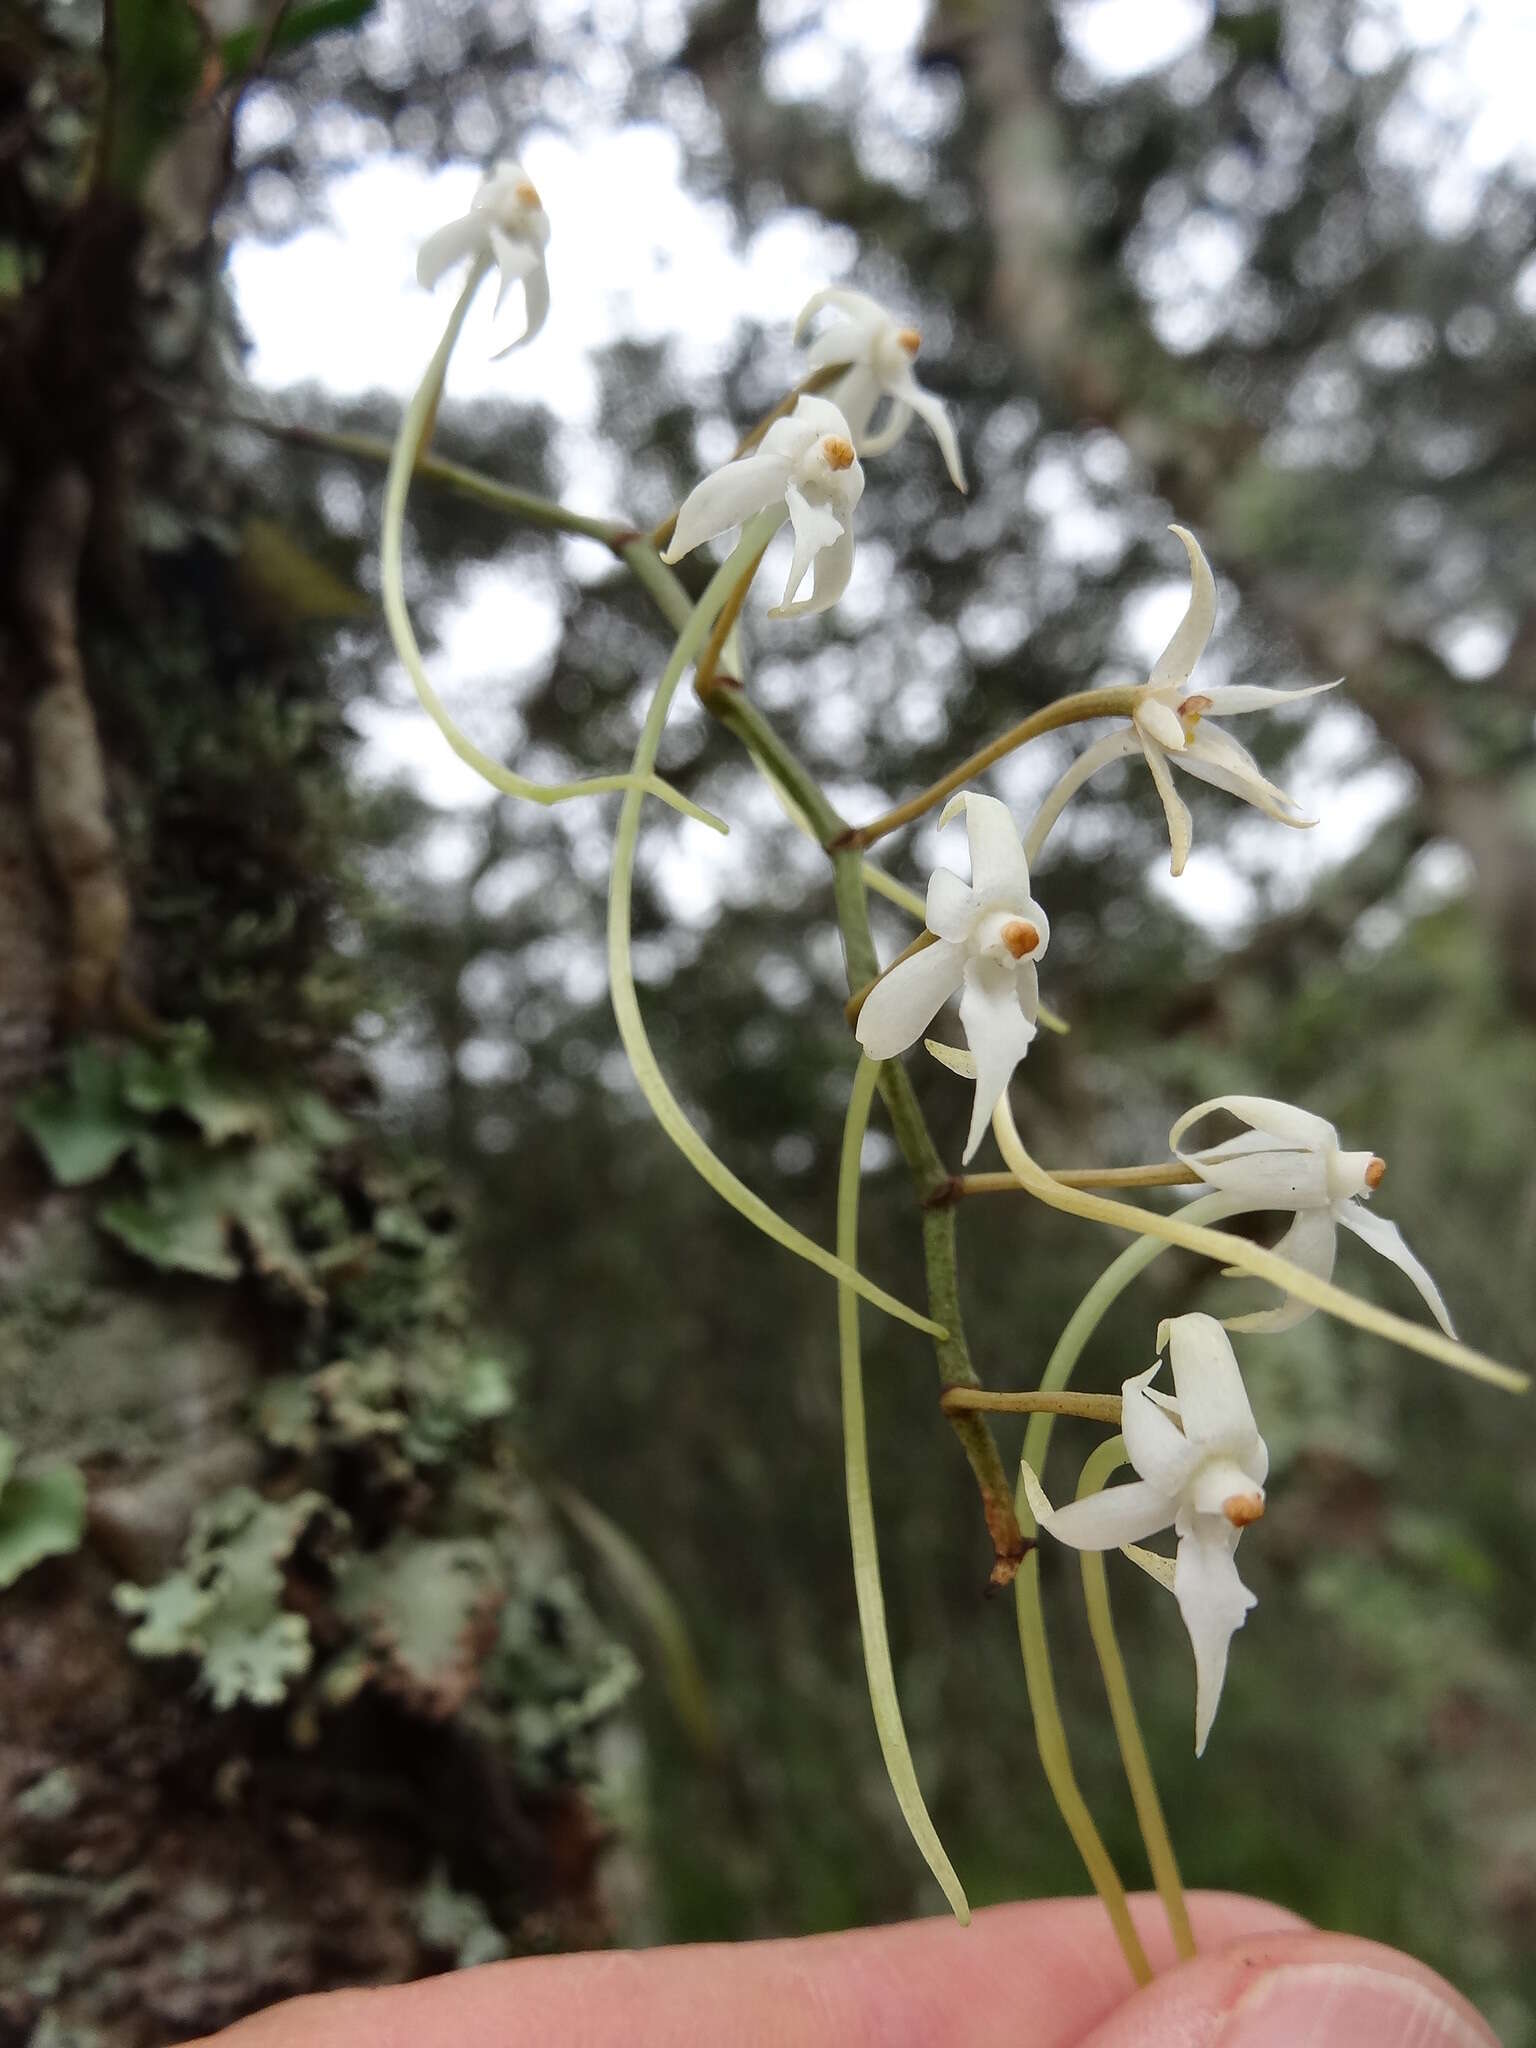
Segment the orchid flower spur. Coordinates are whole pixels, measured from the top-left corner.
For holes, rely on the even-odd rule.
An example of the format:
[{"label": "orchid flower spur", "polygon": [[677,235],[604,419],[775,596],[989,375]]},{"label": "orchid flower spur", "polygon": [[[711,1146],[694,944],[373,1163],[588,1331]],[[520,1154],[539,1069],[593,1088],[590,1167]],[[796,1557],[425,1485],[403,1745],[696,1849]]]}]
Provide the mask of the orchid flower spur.
[{"label": "orchid flower spur", "polygon": [[1205,1314],[1192,1313],[1177,1317],[1159,1327],[1158,1348],[1170,1351],[1175,1389],[1174,1400],[1150,1387],[1161,1363],[1123,1382],[1122,1431],[1127,1455],[1139,1478],[1053,1509],[1031,1468],[1024,1466],[1025,1489],[1037,1521],[1057,1539],[1079,1549],[1100,1550],[1134,1545],[1171,1524],[1179,1538],[1170,1576],[1165,1561],[1138,1552],[1137,1559],[1172,1588],[1192,1643],[1196,1664],[1195,1751],[1202,1755],[1219,1702],[1232,1635],[1256,1601],[1238,1577],[1234,1551],[1243,1529],[1263,1515],[1268,1460],[1229,1339],[1219,1323]]},{"label": "orchid flower spur", "polygon": [[[1366,1151],[1343,1152],[1335,1126],[1320,1117],[1275,1099],[1229,1094],[1197,1104],[1177,1120],[1170,1132],[1170,1149],[1206,1183],[1243,1202],[1245,1208],[1292,1210],[1293,1222],[1274,1250],[1281,1256],[1326,1281],[1333,1275],[1339,1225],[1353,1232],[1408,1276],[1447,1335],[1456,1336],[1449,1313],[1435,1281],[1405,1242],[1397,1225],[1363,1207],[1386,1173],[1386,1161]],[[1290,1329],[1314,1312],[1311,1305],[1289,1295],[1278,1307],[1229,1320],[1230,1329],[1271,1333]],[[1182,1151],[1180,1141],[1191,1127],[1219,1110],[1226,1111],[1250,1128],[1241,1136],[1200,1151]]]},{"label": "orchid flower spur", "polygon": [[417,256],[417,282],[430,290],[447,270],[467,259],[487,267],[494,262],[499,273],[497,312],[514,282],[523,285],[526,318],[523,334],[496,354],[498,359],[532,340],[547,319],[550,299],[545,254],[551,227],[536,189],[518,162],[509,159],[498,162],[478,187],[467,213],[428,236]]},{"label": "orchid flower spur", "polygon": [[[699,482],[682,505],[664,561],[670,565],[702,544],[783,500],[794,530],[794,550],[783,600],[769,615],[787,618],[824,611],[840,597],[848,582],[854,557],[853,512],[862,494],[865,480],[849,426],[840,408],[823,398],[802,394],[792,414],[773,423],[754,452],[731,461]],[[796,593],[814,568],[811,597],[796,603]]]},{"label": "orchid flower spur", "polygon": [[1216,594],[1211,570],[1194,535],[1177,524],[1169,529],[1182,541],[1189,559],[1193,587],[1186,613],[1136,696],[1129,729],[1112,733],[1086,749],[1059,780],[1033,822],[1025,845],[1034,860],[1067,802],[1099,769],[1122,757],[1142,752],[1162,802],[1170,835],[1171,873],[1182,874],[1193,842],[1191,814],[1174,786],[1170,761],[1201,780],[1250,803],[1277,822],[1298,828],[1310,828],[1318,820],[1304,816],[1295,800],[1266,778],[1247,750],[1212,720],[1211,715],[1242,715],[1337,688],[1338,681],[1291,690],[1252,686],[1215,686],[1204,692],[1190,690],[1190,677],[1209,640],[1215,620]]},{"label": "orchid flower spur", "polygon": [[[964,493],[967,485],[956,435],[944,403],[917,383],[911,366],[922,341],[917,328],[901,326],[878,302],[859,291],[830,287],[813,294],[797,320],[793,338],[801,344],[812,320],[827,306],[842,316],[827,325],[809,346],[808,357],[814,370],[843,365],[843,373],[827,392],[844,413],[860,455],[883,454],[898,442],[917,413],[933,432],[954,485]],[[870,424],[883,398],[890,401],[881,429],[872,433]]]},{"label": "orchid flower spur", "polygon": [[926,896],[926,923],[936,942],[896,963],[868,994],[858,1015],[857,1036],[866,1053],[877,1061],[897,1056],[917,1041],[944,1001],[960,990],[960,1018],[976,1067],[976,1093],[964,1161],[974,1155],[997,1102],[1037,1032],[1039,959],[1049,943],[1049,923],[1031,893],[1028,866],[1013,817],[1005,804],[989,796],[961,792],[941,813],[941,827],[964,808],[971,861],[970,885],[945,867],[934,870]]}]

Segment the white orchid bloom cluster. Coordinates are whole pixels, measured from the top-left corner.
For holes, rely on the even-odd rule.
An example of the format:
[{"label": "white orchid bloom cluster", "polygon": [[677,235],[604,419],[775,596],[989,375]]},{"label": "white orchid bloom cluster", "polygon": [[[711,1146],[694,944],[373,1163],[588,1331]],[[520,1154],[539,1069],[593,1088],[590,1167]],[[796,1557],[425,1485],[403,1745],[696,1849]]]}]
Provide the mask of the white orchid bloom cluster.
[{"label": "white orchid bloom cluster", "polygon": [[[794,549],[783,600],[770,614],[780,618],[824,611],[840,597],[848,582],[854,557],[853,512],[863,493],[865,478],[847,421],[835,405],[823,398],[803,394],[789,417],[774,421],[755,450],[705,477],[684,500],[664,560],[669,564],[782,500],[794,531]],[[795,598],[808,573],[812,574],[812,595],[798,603]]]},{"label": "white orchid bloom cluster", "polygon": [[1172,875],[1182,875],[1192,844],[1192,820],[1172,778],[1171,765],[1252,805],[1277,822],[1300,829],[1316,825],[1295,800],[1265,777],[1253,757],[1212,718],[1248,714],[1338,688],[1338,682],[1288,689],[1241,685],[1191,690],[1191,676],[1215,626],[1216,594],[1212,572],[1195,536],[1183,526],[1169,528],[1184,544],[1191,572],[1191,595],[1185,614],[1137,695],[1129,729],[1113,732],[1086,749],[1061,778],[1031,825],[1028,844],[1034,858],[1070,798],[1103,766],[1138,752],[1143,755],[1164,809],[1169,831]]},{"label": "white orchid bloom cluster", "polygon": [[[875,300],[856,290],[832,287],[816,292],[801,311],[793,335],[800,344],[817,314],[830,306],[840,317],[829,323],[808,347],[807,356],[813,370],[842,366],[843,373],[824,394],[842,410],[861,456],[885,453],[901,439],[915,414],[921,417],[935,436],[953,484],[964,493],[967,486],[957,438],[944,403],[917,383],[911,366],[922,342],[918,329],[901,325]],[[883,399],[890,403],[880,430],[872,430],[872,420]]]},{"label": "white orchid bloom cluster", "polygon": [[[1026,1494],[1042,1529],[1085,1552],[1121,1548],[1174,1595],[1195,1654],[1195,1753],[1204,1752],[1223,1687],[1231,1640],[1255,1603],[1234,1563],[1241,1532],[1264,1514],[1268,1459],[1226,1330],[1288,1331],[1320,1305],[1353,1323],[1513,1388],[1523,1377],[1457,1344],[1441,1293],[1393,1224],[1365,1207],[1386,1169],[1375,1154],[1344,1151],[1331,1123],[1271,1098],[1226,1094],[1195,1105],[1171,1129],[1170,1151],[1210,1189],[1183,1217],[1107,1200],[1089,1188],[1164,1183],[1163,1166],[1052,1173],[1034,1162],[1014,1122],[1006,1093],[1041,1019],[1037,965],[1049,948],[1050,924],[1032,889],[1031,869],[1069,800],[1105,765],[1141,754],[1164,805],[1175,877],[1189,857],[1193,828],[1173,773],[1182,770],[1293,828],[1314,823],[1217,721],[1310,697],[1337,684],[1288,689],[1193,684],[1217,615],[1214,577],[1193,533],[1175,525],[1192,575],[1188,608],[1142,686],[1083,695],[1031,719],[935,786],[864,826],[845,829],[819,791],[791,790],[788,750],[752,749],[803,825],[841,858],[928,811],[941,794],[1039,731],[1097,716],[1117,721],[1062,774],[1022,838],[1007,804],[968,788],[950,799],[938,824],[965,816],[970,877],[936,866],[921,907],[927,929],[864,994],[855,1029],[863,1051],[845,1127],[835,1255],[781,1218],[714,1154],[668,1086],[644,1029],[632,960],[632,895],[643,795],[701,814],[654,772],[669,706],[691,663],[700,677],[713,632],[724,640],[769,537],[787,521],[794,545],[777,618],[821,613],[850,583],[865,459],[883,454],[921,417],[961,492],[967,483],[949,412],[913,375],[920,337],[865,294],[837,286],[813,294],[794,326],[820,393],[803,390],[684,498],[662,559],[669,565],[735,528],[750,529],[689,611],[645,717],[629,774],[536,785],[489,758],[453,726],[427,678],[405,606],[401,542],[406,494],[470,300],[492,267],[499,273],[498,310],[512,284],[522,284],[527,312],[518,348],[538,334],[548,312],[548,216],[520,164],[496,163],[463,215],[427,238],[417,264],[424,287],[465,262],[470,274],[397,436],[386,486],[381,562],[385,617],[423,703],[457,750],[498,789],[543,803],[623,789],[609,892],[608,959],[615,1018],[634,1076],[663,1129],[710,1186],[771,1239],[836,1277],[855,1582],[877,1726],[902,1811],[961,1918],[966,1900],[923,1805],[896,1702],[879,1580],[859,1378],[857,1297],[943,1340],[947,1326],[872,1284],[858,1266],[858,1167],[878,1063],[907,1052],[954,996],[968,1052],[928,1042],[936,1057],[975,1082],[963,1160],[969,1163],[992,1121],[1013,1184],[1056,1208],[1138,1235],[1144,1248],[1174,1242],[1269,1282],[1280,1301],[1225,1325],[1194,1312],[1158,1328],[1158,1361],[1122,1383],[1122,1447],[1137,1477],[1055,1509],[1025,1464]],[[1408,1323],[1331,1285],[1340,1227],[1357,1235],[1411,1279],[1440,1327]],[[1069,1324],[1041,1389],[1000,1398],[1046,1424],[1087,1337],[1124,1281],[1110,1268]],[[1018,1578],[1021,1641],[1048,1776],[1066,1754],[1055,1703],[1035,1681],[1047,1655],[1036,1580]],[[1208,1227],[1214,1218],[1271,1209],[1291,1217],[1274,1253]],[[606,535],[628,559],[629,531],[542,505],[542,524]],[[1194,1150],[1186,1134],[1219,1111],[1245,1125],[1243,1134]],[[865,880],[917,910],[910,890],[866,861]],[[1156,1807],[1136,1787],[1147,1770],[1121,1738],[1139,1816]],[[1172,1559],[1141,1549],[1143,1539],[1171,1527],[1178,1543]],[[1007,1521],[1009,1500],[984,1483],[989,1523]],[[954,1284],[930,1258],[930,1308]],[[1154,1388],[1164,1350],[1171,1356],[1173,1396]],[[1019,1557],[994,1533],[1000,1570]],[[1111,1903],[1113,1890],[1089,1855],[1094,1879]]]},{"label": "white orchid bloom cluster", "polygon": [[496,355],[496,360],[534,340],[548,316],[550,296],[545,256],[551,226],[535,186],[517,161],[508,159],[497,162],[476,192],[465,215],[444,225],[424,241],[416,259],[418,284],[430,290],[448,270],[465,261],[498,268],[499,281],[495,310],[499,311],[512,284],[522,284],[525,303],[524,331]]},{"label": "white orchid bloom cluster", "polygon": [[[683,503],[664,560],[671,565],[703,543],[737,527],[782,499],[794,531],[794,551],[783,600],[770,614],[784,619],[826,611],[843,594],[852,570],[855,543],[852,515],[865,487],[860,455],[884,452],[898,440],[917,411],[933,429],[956,487],[966,489],[956,437],[943,404],[916,384],[909,362],[918,344],[916,329],[900,328],[882,307],[862,293],[830,288],[813,296],[800,316],[796,337],[825,305],[843,313],[810,348],[812,367],[846,366],[828,395],[801,394],[792,413],[769,427],[757,448],[704,477]],[[878,434],[869,434],[870,421],[883,396],[892,402],[889,417]],[[807,574],[812,574],[811,596],[797,598]]]},{"label": "white orchid bloom cluster", "polygon": [[[1446,1335],[1456,1335],[1445,1301],[1429,1272],[1408,1247],[1397,1225],[1363,1206],[1386,1176],[1386,1161],[1366,1151],[1343,1152],[1335,1126],[1320,1117],[1277,1099],[1227,1094],[1196,1105],[1178,1119],[1169,1133],[1169,1149],[1204,1182],[1241,1201],[1243,1210],[1291,1210],[1294,1221],[1274,1249],[1291,1263],[1325,1281],[1332,1278],[1339,1226],[1347,1229],[1396,1266],[1411,1280]],[[1274,1333],[1290,1329],[1315,1312],[1310,1304],[1290,1295],[1276,1308],[1231,1319],[1226,1326],[1234,1330]],[[1249,1127],[1244,1134],[1199,1151],[1184,1150],[1180,1142],[1194,1125],[1223,1110]]]},{"label": "white orchid bloom cluster", "polygon": [[936,941],[895,964],[867,995],[855,1028],[866,1054],[875,1060],[893,1057],[915,1044],[944,1002],[960,990],[960,1018],[975,1066],[976,1092],[964,1159],[968,1162],[979,1145],[993,1110],[1038,1030],[1038,977],[1036,963],[1049,944],[1049,922],[1032,894],[1028,864],[1011,811],[997,799],[969,792],[953,797],[940,816],[941,827],[964,810],[971,862],[970,884],[944,866],[934,870],[926,897],[926,926]]},{"label": "white orchid bloom cluster", "polygon": [[1160,1325],[1157,1350],[1170,1353],[1175,1392],[1172,1399],[1151,1387],[1162,1360],[1122,1384],[1122,1435],[1137,1482],[1104,1489],[1059,1509],[1052,1507],[1030,1467],[1024,1466],[1026,1492],[1037,1521],[1060,1541],[1083,1550],[1129,1548],[1171,1525],[1179,1541],[1170,1573],[1166,1560],[1133,1549],[1133,1557],[1173,1591],[1192,1644],[1196,1663],[1195,1754],[1205,1749],[1222,1690],[1231,1639],[1256,1601],[1238,1577],[1234,1553],[1243,1530],[1264,1515],[1268,1461],[1230,1341],[1221,1325],[1205,1314],[1189,1313]]}]

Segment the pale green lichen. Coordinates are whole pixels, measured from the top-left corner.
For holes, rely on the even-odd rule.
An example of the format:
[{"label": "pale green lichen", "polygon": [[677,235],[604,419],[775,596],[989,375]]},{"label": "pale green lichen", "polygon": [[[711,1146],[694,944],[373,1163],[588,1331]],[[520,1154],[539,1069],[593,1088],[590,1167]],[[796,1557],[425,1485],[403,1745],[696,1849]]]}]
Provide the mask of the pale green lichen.
[{"label": "pale green lichen", "polygon": [[196,1511],[180,1569],[153,1586],[120,1585],[113,1596],[119,1611],[139,1619],[129,1638],[131,1648],[148,1658],[190,1655],[200,1663],[200,1682],[216,1708],[226,1709],[242,1701],[265,1706],[280,1704],[292,1680],[309,1670],[314,1651],[305,1617],[284,1607],[287,1565],[315,1527],[338,1524],[337,1510],[322,1496],[309,1490],[281,1503],[268,1502],[250,1488],[239,1487],[220,1494]]},{"label": "pale green lichen", "polygon": [[7,1587],[47,1557],[70,1554],[78,1548],[84,1534],[86,1495],[85,1479],[77,1466],[63,1462],[34,1472],[15,1472],[18,1447],[13,1438],[0,1431],[0,1589]]}]

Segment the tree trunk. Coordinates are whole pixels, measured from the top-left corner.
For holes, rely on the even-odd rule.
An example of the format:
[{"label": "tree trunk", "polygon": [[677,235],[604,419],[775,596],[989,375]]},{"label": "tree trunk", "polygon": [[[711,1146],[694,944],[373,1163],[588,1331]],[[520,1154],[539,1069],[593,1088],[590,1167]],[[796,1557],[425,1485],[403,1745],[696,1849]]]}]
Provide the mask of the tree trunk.
[{"label": "tree trunk", "polygon": [[[149,140],[131,71],[40,27],[0,37],[0,90],[10,137],[0,204],[23,290],[0,310],[0,474],[7,536],[0,747],[0,1839],[0,2042],[139,2048],[212,2029],[288,1993],[399,1978],[520,1948],[591,1944],[609,1926],[593,1788],[617,1769],[613,1712],[634,1674],[589,1615],[519,1461],[509,1362],[476,1344],[452,1206],[428,1166],[369,1132],[366,1079],[345,1045],[351,1016],[381,996],[342,934],[366,909],[349,887],[344,730],[309,612],[337,584],[245,503],[207,424],[176,416],[165,393],[218,388],[219,290],[207,219],[225,174],[231,96],[208,46],[177,115]],[[200,19],[169,5],[144,17],[171,43]]]}]

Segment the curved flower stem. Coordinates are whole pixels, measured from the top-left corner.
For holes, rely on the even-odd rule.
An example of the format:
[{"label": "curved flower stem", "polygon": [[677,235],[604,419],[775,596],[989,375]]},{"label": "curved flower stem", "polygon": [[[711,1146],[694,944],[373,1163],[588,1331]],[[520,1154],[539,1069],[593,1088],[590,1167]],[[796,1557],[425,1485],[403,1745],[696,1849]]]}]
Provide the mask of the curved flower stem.
[{"label": "curved flower stem", "polygon": [[[1131,1166],[1070,1169],[1055,1168],[1045,1169],[1060,1185],[1079,1188],[1119,1188],[1200,1185],[1200,1177],[1195,1170],[1176,1161]],[[998,1193],[1026,1192],[1012,1173],[981,1173],[956,1176],[954,1197]]]},{"label": "curved flower stem", "polygon": [[[1177,1955],[1184,1961],[1195,1955],[1195,1945],[1179,1870],[1143,1739],[1113,1621],[1103,1554],[1084,1550],[1079,1559],[1090,1630],[1101,1669],[1122,1760],[1155,1885],[1167,1915]],[[1126,1459],[1123,1439],[1118,1436],[1097,1448],[1084,1464],[1077,1497],[1100,1491],[1108,1478]]]},{"label": "curved flower stem", "polygon": [[861,826],[852,828],[837,842],[838,847],[866,849],[885,836],[920,817],[1003,758],[1042,734],[1084,721],[1114,715],[1130,715],[1138,692],[1132,685],[1070,694],[1035,712],[970,757],[919,794]]},{"label": "curved flower stem", "polygon": [[[887,1635],[869,1471],[861,1359],[858,1298],[851,1286],[838,1282],[838,1324],[847,1503],[855,1586],[865,1664],[877,1734],[890,1781],[912,1836],[962,1926],[971,1918],[966,1895],[938,1836],[921,1793],[902,1720]],[[861,1151],[878,1076],[876,1063],[860,1058],[845,1119],[840,1159],[837,1205],[837,1253],[850,1269],[857,1266]]]},{"label": "curved flower stem", "polygon": [[947,1414],[966,1409],[987,1412],[1066,1415],[1119,1428],[1122,1417],[1122,1396],[1116,1395],[977,1389],[953,1388],[941,1396],[940,1406]]},{"label": "curved flower stem", "polygon": [[[935,1344],[941,1384],[944,1389],[980,1384],[965,1341],[958,1275],[958,1257],[953,1210],[931,1206],[948,1179],[908,1076],[898,1061],[883,1063],[878,1082],[898,1144],[923,1206],[922,1230],[929,1305],[947,1328]],[[811,775],[741,688],[721,677],[708,697],[708,710],[740,738],[793,817],[803,819],[813,838],[823,845],[843,827],[843,821]],[[994,1553],[992,1584],[1005,1585],[1017,1569],[1024,1548],[1014,1511],[1012,1489],[989,1426],[982,1415],[956,1412],[949,1417],[976,1480]],[[877,964],[864,890],[868,864],[852,854],[833,856],[838,923],[842,934],[850,985],[869,979]]]},{"label": "curved flower stem", "polygon": [[915,1311],[869,1281],[788,1224],[719,1160],[692,1125],[664,1079],[644,1027],[634,980],[631,953],[631,920],[634,872],[645,783],[654,767],[668,710],[684,672],[701,647],[717,614],[739,579],[748,574],[761,547],[783,515],[771,508],[748,524],[731,556],[716,572],[681,633],[648,710],[622,806],[612,861],[607,930],[608,961],[612,1002],[621,1041],[640,1088],[663,1130],[714,1192],[776,1242],[848,1285],[887,1313],[941,1338],[946,1335],[944,1325]]},{"label": "curved flower stem", "polygon": [[1005,1093],[993,1114],[993,1130],[1006,1162],[1025,1189],[1052,1206],[1082,1218],[1181,1245],[1225,1266],[1236,1268],[1368,1332],[1404,1346],[1507,1391],[1525,1392],[1529,1377],[1445,1336],[1440,1332],[1379,1308],[1242,1238],[1062,1185],[1033,1160],[1022,1143]]},{"label": "curved flower stem", "polygon": [[[381,578],[383,606],[395,651],[411,679],[419,699],[456,755],[502,793],[545,805],[637,787],[634,775],[603,776],[561,784],[540,784],[517,774],[480,749],[453,721],[430,681],[414,632],[404,594],[402,559],[404,513],[414,464],[435,413],[451,356],[471,303],[488,269],[488,258],[474,261],[434,354],[403,415],[392,452],[385,485],[381,543]],[[725,824],[647,771],[640,779],[639,789],[658,797],[686,815],[724,832]]]},{"label": "curved flower stem", "polygon": [[[1029,1551],[1014,1582],[1018,1632],[1038,1752],[1050,1790],[1115,1931],[1133,1977],[1139,1985],[1151,1982],[1152,1970],[1130,1917],[1124,1888],[1090,1814],[1073,1769],[1053,1677],[1039,1586],[1039,1551]],[[1015,1503],[1022,1526],[1030,1526],[1030,1514],[1021,1483]]]}]

